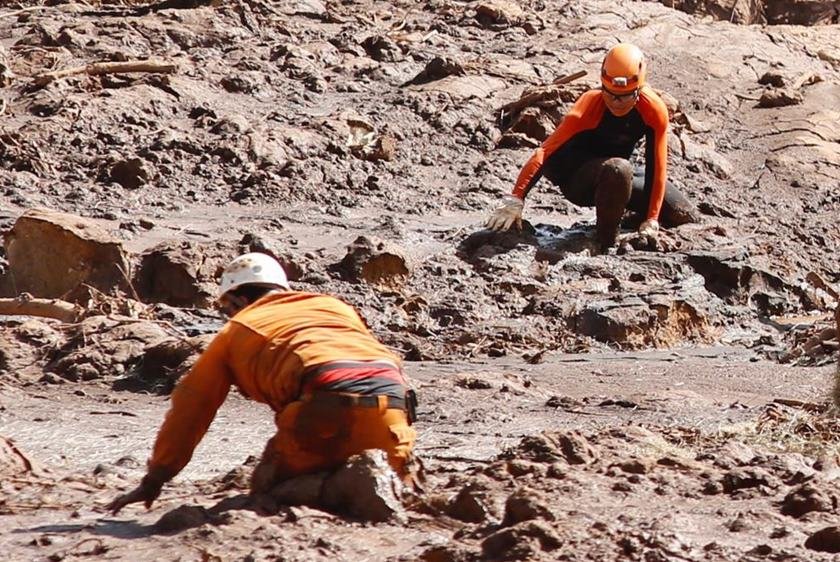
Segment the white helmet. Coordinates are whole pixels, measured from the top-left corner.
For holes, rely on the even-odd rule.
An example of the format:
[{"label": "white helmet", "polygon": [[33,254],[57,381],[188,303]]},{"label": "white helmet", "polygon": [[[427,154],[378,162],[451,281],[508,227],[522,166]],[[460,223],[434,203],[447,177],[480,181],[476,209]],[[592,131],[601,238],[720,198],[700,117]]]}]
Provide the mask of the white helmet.
[{"label": "white helmet", "polygon": [[245,284],[252,284],[262,286],[282,287],[289,290],[289,284],[285,272],[280,264],[272,257],[263,253],[254,252],[242,255],[234,259],[224,270],[220,282],[220,296]]}]

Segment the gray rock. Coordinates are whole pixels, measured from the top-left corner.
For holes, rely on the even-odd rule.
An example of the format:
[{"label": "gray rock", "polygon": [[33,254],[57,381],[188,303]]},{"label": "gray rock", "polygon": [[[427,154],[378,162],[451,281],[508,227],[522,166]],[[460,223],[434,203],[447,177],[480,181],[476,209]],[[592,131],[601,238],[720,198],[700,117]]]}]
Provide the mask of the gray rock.
[{"label": "gray rock", "polygon": [[402,483],[388,463],[386,453],[380,450],[369,450],[352,457],[339,469],[324,481],[321,496],[321,504],[331,510],[367,521],[380,522],[392,519],[403,521],[407,518],[399,498],[402,491]]}]

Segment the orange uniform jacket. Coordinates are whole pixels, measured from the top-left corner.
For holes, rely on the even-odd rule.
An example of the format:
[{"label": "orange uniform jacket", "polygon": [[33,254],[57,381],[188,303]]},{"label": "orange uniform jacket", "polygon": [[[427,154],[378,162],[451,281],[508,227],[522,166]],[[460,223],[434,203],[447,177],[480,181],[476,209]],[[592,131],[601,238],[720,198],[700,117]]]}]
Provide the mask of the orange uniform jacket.
[{"label": "orange uniform jacket", "polygon": [[297,292],[270,293],[235,315],[223,328],[172,393],[170,409],[158,434],[149,465],[150,470],[157,469],[174,476],[187,464],[229,392],[231,385],[235,385],[249,398],[269,405],[277,412],[299,397],[301,385],[301,375],[311,367],[333,361],[348,360],[360,361],[383,360],[399,365],[399,359],[373,337],[353,308],[337,299],[326,295]]},{"label": "orange uniform jacket", "polygon": [[600,90],[590,90],[580,97],[555,130],[534,153],[520,172],[512,194],[523,199],[536,181],[541,177],[543,167],[552,154],[565,147],[572,147],[597,157],[620,157],[629,159],[638,141],[644,136],[646,140],[646,159],[645,182],[651,194],[647,219],[658,219],[665,192],[667,168],[667,135],[669,119],[666,105],[653,90],[646,86],[640,90],[636,106],[626,115],[617,118],[607,110]]}]

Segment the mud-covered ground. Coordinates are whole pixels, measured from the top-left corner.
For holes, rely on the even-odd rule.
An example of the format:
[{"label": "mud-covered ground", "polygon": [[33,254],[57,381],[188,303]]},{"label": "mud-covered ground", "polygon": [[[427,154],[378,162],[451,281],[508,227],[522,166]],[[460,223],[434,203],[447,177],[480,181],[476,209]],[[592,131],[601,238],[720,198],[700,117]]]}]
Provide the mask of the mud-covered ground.
[{"label": "mud-covered ground", "polygon": [[[65,297],[84,309],[74,322],[9,315],[0,330],[0,434],[46,471],[11,460],[0,490],[0,542],[14,559],[134,558],[189,559],[320,559],[817,560],[840,542],[830,531],[805,541],[835,520],[838,508],[836,424],[826,411],[838,338],[832,316],[837,303],[840,199],[840,60],[833,2],[770,2],[753,14],[754,3],[676,3],[714,16],[676,11],[672,2],[341,2],[240,0],[220,3],[168,2],[147,9],[131,3],[5,3],[0,13],[0,225],[6,233],[1,296]],[[173,382],[221,320],[209,308],[220,267],[241,250],[270,251],[284,262],[298,288],[337,294],[357,306],[377,335],[407,358],[423,399],[419,449],[429,472],[426,495],[409,503],[404,520],[371,526],[308,508],[285,508],[272,516],[246,509],[239,500],[241,479],[225,475],[257,453],[271,432],[269,413],[232,399],[189,469],[170,487],[152,513],[130,507],[116,518],[101,511],[105,502],[138,479]],[[649,56],[651,85],[664,93],[672,114],[670,176],[696,203],[698,223],[663,232],[655,246],[634,237],[632,216],[616,255],[594,255],[590,237],[595,214],[565,202],[556,188],[543,180],[527,199],[523,234],[489,234],[480,225],[514,180],[521,165],[578,93],[597,84],[598,66],[606,49],[618,39],[637,42]],[[118,280],[85,293],[38,294],[34,270],[9,249],[25,235],[16,220],[34,206],[92,218],[128,256]],[[184,529],[160,535],[159,516],[183,504],[205,506]],[[85,64],[149,61],[157,71],[87,74]],[[63,237],[26,252],[32,261],[61,263]],[[788,21],[807,12],[824,25],[738,25],[732,22]],[[588,75],[558,87],[552,81],[581,70]],[[76,74],[43,77],[77,67]],[[529,92],[534,103],[514,104]]]}]

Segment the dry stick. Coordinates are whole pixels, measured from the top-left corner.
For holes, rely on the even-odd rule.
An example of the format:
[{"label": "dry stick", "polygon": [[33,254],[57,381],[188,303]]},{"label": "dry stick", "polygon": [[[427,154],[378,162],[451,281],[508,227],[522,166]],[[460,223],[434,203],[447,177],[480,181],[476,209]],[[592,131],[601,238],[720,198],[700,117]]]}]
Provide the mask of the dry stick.
[{"label": "dry stick", "polygon": [[126,61],[124,62],[99,62],[86,65],[38,75],[34,78],[35,85],[43,87],[57,79],[75,75],[86,74],[91,76],[115,73],[146,72],[147,73],[173,73],[176,69],[176,65],[172,63],[149,61]]},{"label": "dry stick", "polygon": [[8,298],[0,298],[0,315],[26,315],[50,318],[54,318],[63,322],[73,322],[77,321],[82,312],[81,308],[69,302],[57,299],[46,299],[34,298],[30,299]]},{"label": "dry stick", "polygon": [[582,70],[572,74],[560,77],[547,86],[543,86],[541,90],[526,95],[515,101],[509,103],[503,106],[500,111],[504,114],[512,113],[521,109],[529,106],[546,97],[547,92],[554,91],[552,86],[559,86],[573,81],[586,75],[588,73]]},{"label": "dry stick", "polygon": [[0,18],[11,17],[30,11],[45,9],[48,7],[46,6],[33,6],[14,11],[0,14]]}]

